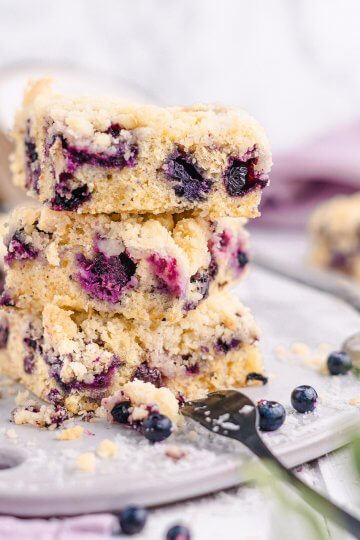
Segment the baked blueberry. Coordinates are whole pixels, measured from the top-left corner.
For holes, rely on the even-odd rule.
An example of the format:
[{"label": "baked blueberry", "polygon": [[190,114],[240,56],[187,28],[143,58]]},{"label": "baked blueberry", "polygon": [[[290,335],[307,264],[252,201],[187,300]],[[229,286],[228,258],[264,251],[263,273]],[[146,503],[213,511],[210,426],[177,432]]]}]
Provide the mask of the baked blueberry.
[{"label": "baked blueberry", "polygon": [[188,154],[179,150],[177,150],[168,160],[164,166],[164,170],[168,178],[174,181],[174,189],[176,196],[183,197],[190,201],[198,201],[205,200],[212,186],[212,181],[208,180],[203,177],[199,167],[193,162],[193,158]]},{"label": "baked blueberry", "polygon": [[142,428],[144,436],[151,442],[159,442],[164,440],[170,436],[173,428],[172,423],[168,417],[159,413],[155,413],[150,415],[142,424]]},{"label": "baked blueberry", "polygon": [[62,172],[59,176],[59,180],[55,187],[55,195],[50,201],[51,208],[57,211],[72,211],[76,210],[85,202],[90,199],[91,195],[88,186],[84,184],[75,183],[72,173],[66,172]]},{"label": "baked blueberry", "polygon": [[2,349],[6,348],[8,340],[9,334],[9,326],[7,320],[3,317],[0,324],[0,349]]},{"label": "baked blueberry", "polygon": [[151,383],[158,388],[162,386],[162,377],[161,373],[159,369],[155,367],[150,367],[145,361],[139,365],[134,374],[133,379],[138,379],[146,383]]},{"label": "baked blueberry", "polygon": [[280,403],[273,401],[264,400],[260,400],[257,405],[258,410],[259,414],[259,426],[262,431],[274,431],[281,427],[285,420],[286,416],[286,412],[284,407]]},{"label": "baked blueberry", "polygon": [[143,508],[139,507],[127,507],[120,513],[119,518],[119,522],[122,534],[127,535],[133,535],[141,532],[146,524],[147,516],[147,510]]},{"label": "baked blueberry", "polygon": [[347,373],[352,367],[352,361],[350,356],[347,352],[339,351],[337,352],[333,352],[328,356],[327,361],[327,366],[329,371],[331,375],[343,375]]},{"label": "baked blueberry", "polygon": [[256,381],[260,382],[264,385],[267,384],[269,378],[260,373],[252,372],[250,373],[248,373],[246,377],[246,383],[253,382],[251,381]]},{"label": "baked blueberry", "polygon": [[242,196],[257,188],[264,188],[268,183],[268,177],[260,175],[255,171],[254,166],[256,162],[256,158],[251,158],[246,161],[242,161],[238,159],[232,159],[229,166],[224,175],[224,182],[226,190],[229,196],[233,197]]},{"label": "baked blueberry", "polygon": [[106,257],[103,253],[97,253],[93,259],[88,259],[82,254],[77,255],[77,263],[80,271],[74,277],[80,283],[82,287],[89,295],[102,301],[106,301],[113,304],[119,302],[124,287],[129,284],[136,270],[136,263],[124,252],[117,256]]},{"label": "baked blueberry", "polygon": [[31,243],[26,241],[26,235],[24,229],[20,229],[15,231],[11,239],[6,242],[7,248],[7,253],[4,259],[6,263],[10,265],[16,260],[18,261],[23,260],[32,260],[36,259],[38,255],[38,251]]},{"label": "baked blueberry", "polygon": [[114,420],[115,421],[119,423],[125,423],[127,422],[130,415],[129,409],[131,408],[131,404],[130,401],[122,401],[114,406],[112,410],[111,409],[111,414]]},{"label": "baked blueberry", "polygon": [[240,251],[238,251],[236,255],[236,257],[239,268],[244,268],[249,262],[249,258],[246,252]]},{"label": "baked blueberry", "polygon": [[181,525],[175,525],[169,529],[166,535],[166,540],[191,540],[190,530],[186,527]]},{"label": "baked blueberry", "polygon": [[291,395],[291,401],[292,405],[297,412],[304,413],[310,412],[314,410],[316,406],[318,397],[317,393],[313,387],[306,385],[301,385],[294,389]]}]

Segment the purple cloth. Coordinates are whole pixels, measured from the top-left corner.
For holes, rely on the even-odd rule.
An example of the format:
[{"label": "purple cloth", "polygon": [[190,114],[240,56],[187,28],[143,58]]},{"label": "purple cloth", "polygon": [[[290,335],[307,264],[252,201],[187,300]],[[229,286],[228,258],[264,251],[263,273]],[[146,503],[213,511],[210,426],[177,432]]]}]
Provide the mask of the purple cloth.
[{"label": "purple cloth", "polygon": [[320,201],[338,194],[349,194],[360,190],[360,122],[353,125],[328,134],[319,139],[291,151],[274,155],[274,164],[271,174],[271,186],[264,190],[261,208],[262,216],[258,223],[260,227],[264,224],[268,225],[294,227],[303,226],[307,219],[309,214]]},{"label": "purple cloth", "polygon": [[107,514],[98,514],[58,520],[51,520],[35,519],[29,520],[10,517],[0,517],[0,540],[100,540],[109,539],[116,526],[117,520],[113,515]]}]

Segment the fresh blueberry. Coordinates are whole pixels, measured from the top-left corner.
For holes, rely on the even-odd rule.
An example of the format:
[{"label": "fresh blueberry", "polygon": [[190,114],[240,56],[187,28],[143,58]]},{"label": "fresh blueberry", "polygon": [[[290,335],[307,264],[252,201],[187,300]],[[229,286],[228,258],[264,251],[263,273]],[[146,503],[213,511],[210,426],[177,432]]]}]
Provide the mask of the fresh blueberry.
[{"label": "fresh blueberry", "polygon": [[191,540],[190,530],[186,527],[181,525],[177,525],[172,527],[168,530],[168,531],[166,535],[166,540]]},{"label": "fresh blueberry", "polygon": [[130,401],[122,401],[114,406],[112,410],[111,409],[111,414],[114,420],[119,423],[125,423],[127,422],[130,415],[129,409],[131,405]]},{"label": "fresh blueberry", "polygon": [[183,197],[190,201],[198,201],[205,200],[212,186],[212,181],[204,179],[199,168],[194,164],[191,156],[182,151],[178,150],[168,160],[164,166],[165,173],[169,179],[174,181],[174,189],[176,196]]},{"label": "fresh blueberry", "polygon": [[260,400],[257,405],[260,419],[259,424],[261,431],[274,431],[281,427],[285,420],[286,414],[285,408],[280,403],[273,401],[264,400]]},{"label": "fresh blueberry", "polygon": [[345,352],[340,351],[338,352],[332,352],[328,357],[327,362],[327,366],[329,371],[331,375],[343,375],[347,373],[352,367],[352,362],[351,358],[349,354]]},{"label": "fresh blueberry", "polygon": [[124,535],[133,535],[141,532],[146,524],[147,517],[147,513],[146,509],[139,507],[127,507],[120,513],[119,520],[121,531]]},{"label": "fresh blueberry", "polygon": [[291,401],[292,405],[297,412],[303,413],[310,412],[314,410],[316,406],[318,397],[317,393],[313,387],[306,385],[301,385],[294,389],[291,395]]},{"label": "fresh blueberry", "polygon": [[159,413],[155,413],[150,415],[143,423],[142,427],[144,436],[151,442],[159,442],[164,440],[170,436],[172,432],[172,423],[168,417]]}]

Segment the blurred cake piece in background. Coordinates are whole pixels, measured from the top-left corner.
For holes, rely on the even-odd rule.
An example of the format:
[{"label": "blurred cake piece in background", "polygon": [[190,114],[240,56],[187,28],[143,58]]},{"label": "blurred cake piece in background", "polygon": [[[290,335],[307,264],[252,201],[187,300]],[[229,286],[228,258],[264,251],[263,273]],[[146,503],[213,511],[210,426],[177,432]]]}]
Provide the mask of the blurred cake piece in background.
[{"label": "blurred cake piece in background", "polygon": [[336,270],[349,275],[360,281],[360,192],[350,196],[341,196],[335,197],[319,205],[313,214],[310,221],[310,232],[313,242],[312,255],[312,259],[316,265]]}]

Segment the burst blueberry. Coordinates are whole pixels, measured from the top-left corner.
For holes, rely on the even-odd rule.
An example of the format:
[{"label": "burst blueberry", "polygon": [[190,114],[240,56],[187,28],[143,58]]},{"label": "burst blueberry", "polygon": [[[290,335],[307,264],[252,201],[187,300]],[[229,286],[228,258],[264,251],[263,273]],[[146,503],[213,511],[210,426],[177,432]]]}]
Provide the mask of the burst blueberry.
[{"label": "burst blueberry", "polygon": [[173,427],[171,420],[167,416],[157,413],[149,415],[150,416],[142,423],[142,430],[144,435],[149,441],[154,443],[162,441],[166,439],[171,435]]},{"label": "burst blueberry", "polygon": [[178,150],[168,160],[164,166],[164,170],[168,178],[174,181],[174,189],[176,196],[183,197],[190,201],[198,201],[205,200],[212,186],[212,181],[203,178],[202,173],[197,165],[193,163],[192,156],[182,151]]},{"label": "burst blueberry", "polygon": [[162,381],[162,377],[161,373],[159,369],[155,367],[151,367],[145,362],[139,365],[134,374],[133,379],[138,379],[146,383],[151,383],[158,388],[162,386],[163,382]]},{"label": "burst blueberry", "polygon": [[114,406],[112,410],[111,409],[111,414],[114,420],[115,421],[119,423],[127,423],[128,419],[129,419],[130,413],[129,409],[131,408],[131,404],[130,401],[122,401]]},{"label": "burst blueberry", "polygon": [[123,290],[126,286],[130,286],[130,282],[135,273],[137,266],[135,262],[124,252],[117,256],[106,257],[103,253],[97,253],[93,259],[88,259],[82,254],[77,255],[77,264],[80,271],[73,276],[81,285],[84,290],[91,296],[99,300],[108,302],[114,304],[120,301]]},{"label": "burst blueberry", "polygon": [[257,405],[258,410],[259,414],[259,426],[262,431],[274,431],[281,427],[285,420],[286,416],[286,412],[284,407],[280,403],[273,401],[264,400],[260,400]]},{"label": "burst blueberry", "polygon": [[169,529],[166,535],[166,540],[191,540],[190,530],[186,527],[181,525],[175,525]]},{"label": "burst blueberry", "polygon": [[127,535],[132,535],[140,533],[143,529],[146,523],[147,517],[147,513],[146,509],[139,507],[127,507],[120,513],[119,518],[119,522],[122,534]]},{"label": "burst blueberry", "polygon": [[350,356],[348,353],[341,351],[337,352],[332,352],[328,357],[327,362],[327,366],[329,371],[331,375],[343,375],[350,371],[352,367],[352,361]]},{"label": "burst blueberry", "polygon": [[301,385],[294,389],[291,395],[291,401],[292,405],[297,412],[304,413],[311,412],[315,409],[317,402],[318,395],[314,388],[310,386],[306,385]]},{"label": "burst blueberry", "polygon": [[230,160],[230,164],[224,175],[224,182],[226,190],[229,196],[233,197],[242,196],[257,188],[264,188],[268,183],[268,178],[264,175],[260,175],[255,171],[254,166],[256,162],[256,158],[251,158],[246,161],[242,161],[238,159],[234,159]]}]

